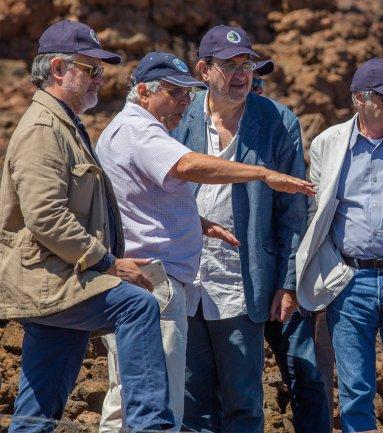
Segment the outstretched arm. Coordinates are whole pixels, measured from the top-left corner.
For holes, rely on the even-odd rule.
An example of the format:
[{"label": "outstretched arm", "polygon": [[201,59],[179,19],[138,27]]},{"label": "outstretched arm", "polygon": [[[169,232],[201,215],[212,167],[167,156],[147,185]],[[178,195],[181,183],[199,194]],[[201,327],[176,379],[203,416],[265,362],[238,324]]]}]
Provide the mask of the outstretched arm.
[{"label": "outstretched arm", "polygon": [[265,182],[271,188],[277,191],[294,194],[298,192],[312,197],[315,193],[312,183],[311,182],[285,174],[274,171],[262,166],[250,165],[232,161],[223,160],[223,159],[195,152],[190,152],[180,158],[176,164],[171,169],[168,174],[186,181],[205,184],[216,184],[239,183],[259,180]]}]

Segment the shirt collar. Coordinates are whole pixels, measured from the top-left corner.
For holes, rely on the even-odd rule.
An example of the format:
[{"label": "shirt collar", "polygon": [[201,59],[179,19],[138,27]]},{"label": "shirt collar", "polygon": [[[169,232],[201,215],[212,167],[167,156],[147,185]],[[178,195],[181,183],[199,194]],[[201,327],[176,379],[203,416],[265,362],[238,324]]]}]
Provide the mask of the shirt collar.
[{"label": "shirt collar", "polygon": [[356,143],[359,136],[360,136],[367,140],[371,145],[375,147],[380,144],[383,140],[383,137],[378,139],[372,139],[367,137],[363,134],[362,133],[359,128],[358,123],[359,116],[357,115],[355,118],[354,125],[351,137],[350,139],[349,148],[352,149]]}]

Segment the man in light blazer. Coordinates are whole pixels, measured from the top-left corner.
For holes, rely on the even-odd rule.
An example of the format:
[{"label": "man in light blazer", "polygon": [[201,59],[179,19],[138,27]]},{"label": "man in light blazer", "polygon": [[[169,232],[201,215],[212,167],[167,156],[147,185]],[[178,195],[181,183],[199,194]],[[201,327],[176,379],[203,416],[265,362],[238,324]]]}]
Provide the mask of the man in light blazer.
[{"label": "man in light blazer", "polygon": [[[224,242],[204,241],[200,271],[193,287],[187,287],[188,313],[188,330],[185,406],[184,425],[196,431],[258,433],[263,431],[262,383],[264,323],[269,319],[285,322],[293,315],[282,336],[282,323],[274,327],[280,344],[275,353],[284,366],[285,379],[292,393],[295,430],[300,433],[325,433],[329,431],[327,401],[320,373],[316,365],[314,346],[309,326],[295,310],[295,255],[306,228],[306,197],[275,192],[258,182],[249,182],[232,185],[202,185],[195,184],[197,202],[200,215],[216,219],[222,225],[234,231],[241,244],[237,250]],[[254,69],[263,74],[273,71],[272,61],[253,63],[255,56],[248,35],[239,27],[215,26],[206,33],[200,42],[198,69],[210,91],[199,92],[172,135],[192,150],[225,159],[272,168],[294,176],[304,178],[305,172],[299,122],[295,115],[284,105],[250,92]]]},{"label": "man in light blazer", "polygon": [[320,310],[327,307],[327,319],[336,359],[340,397],[342,432],[356,432],[376,430],[373,402],[376,390],[375,354],[375,341],[377,330],[383,331],[382,291],[383,275],[383,182],[381,174],[383,169],[383,58],[374,58],[361,65],[355,72],[351,85],[352,99],[358,114],[345,123],[330,127],[314,139],[310,149],[311,159],[310,178],[317,188],[317,195],[310,208],[309,217],[310,225],[297,254],[297,291],[300,304],[310,310]]}]

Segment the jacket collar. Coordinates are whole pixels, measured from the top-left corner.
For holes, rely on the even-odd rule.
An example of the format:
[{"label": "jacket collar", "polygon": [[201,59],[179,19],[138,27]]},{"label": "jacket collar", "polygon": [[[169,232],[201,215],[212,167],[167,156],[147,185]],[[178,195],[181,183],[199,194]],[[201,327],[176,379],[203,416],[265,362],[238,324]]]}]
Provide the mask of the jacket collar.
[{"label": "jacket collar", "polygon": [[195,100],[191,106],[188,115],[189,116],[188,123],[194,150],[203,153],[207,153],[207,139],[206,122],[204,114],[204,102],[206,91],[202,91],[197,93]]},{"label": "jacket collar", "polygon": [[250,149],[254,148],[256,143],[257,137],[261,128],[262,116],[258,100],[258,96],[254,94],[250,93],[246,99],[246,103],[239,131],[238,141],[237,156],[236,160],[242,162],[246,156]]},{"label": "jacket collar", "polygon": [[42,90],[37,90],[33,96],[32,100],[46,107],[58,117],[61,121],[65,122],[68,126],[72,128],[76,138],[77,142],[81,143],[82,147],[93,162],[99,163],[94,158],[87,146],[83,141],[82,137],[73,121],[63,107],[58,101],[58,100],[47,92]]},{"label": "jacket collar", "polygon": [[340,175],[346,154],[347,154],[356,116],[355,116],[346,122],[337,126],[328,144],[330,149],[331,158],[326,159],[326,169],[322,171],[327,174],[328,178],[323,184],[323,189],[330,192],[329,196],[336,198],[336,196]]},{"label": "jacket collar", "polygon": [[58,117],[63,121],[68,124],[74,128],[76,128],[72,120],[65,110],[57,100],[56,98],[55,98],[47,92],[42,90],[37,90],[31,99],[36,102],[46,107],[51,111]]},{"label": "jacket collar", "polygon": [[[238,138],[237,158],[238,162],[243,160],[250,149],[254,147],[261,124],[262,116],[257,96],[251,93],[246,97],[246,103],[240,126]],[[192,105],[188,114],[189,118],[189,126],[193,143],[194,149],[201,152],[206,153],[207,149],[206,121],[204,113],[204,103],[206,91],[202,91],[197,93],[196,99]],[[204,139],[201,141],[201,131],[204,131],[203,134]]]}]

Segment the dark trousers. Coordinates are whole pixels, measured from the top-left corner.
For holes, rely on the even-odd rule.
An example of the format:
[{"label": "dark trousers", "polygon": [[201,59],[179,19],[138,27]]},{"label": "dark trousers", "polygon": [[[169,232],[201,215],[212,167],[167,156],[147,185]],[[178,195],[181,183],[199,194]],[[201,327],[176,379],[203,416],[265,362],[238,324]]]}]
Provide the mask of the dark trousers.
[{"label": "dark trousers", "polygon": [[195,316],[188,318],[188,332],[186,368],[184,427],[198,431],[207,430],[212,432],[255,433],[263,433],[263,404],[262,375],[264,359],[263,346],[263,333],[264,323],[253,323],[247,315],[243,315],[227,319],[213,321],[206,321],[203,317],[202,309],[200,305]]},{"label": "dark trousers", "polygon": [[303,318],[300,313],[296,311],[285,325],[276,321],[265,323],[265,338],[274,354],[284,382],[288,387],[293,415],[293,424],[296,433],[328,433],[330,429],[330,423],[329,406],[326,392],[321,373],[318,367],[313,337],[314,333],[314,324],[310,317]]},{"label": "dark trousers", "polygon": [[69,395],[73,388],[83,361],[91,330],[107,329],[116,334],[116,341],[122,387],[122,395],[125,406],[126,422],[133,432],[146,429],[152,430],[171,428],[174,424],[173,415],[168,406],[168,381],[160,327],[160,314],[157,299],[146,290],[123,281],[116,287],[63,311],[47,316],[23,320],[25,334],[23,343],[19,390],[15,403],[14,417],[8,433],[24,432],[29,433],[50,433],[54,431],[55,424],[54,420],[61,418]]}]

